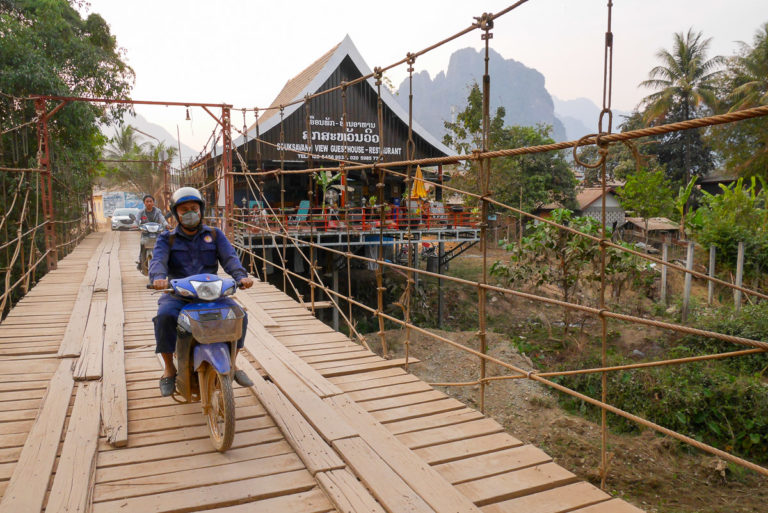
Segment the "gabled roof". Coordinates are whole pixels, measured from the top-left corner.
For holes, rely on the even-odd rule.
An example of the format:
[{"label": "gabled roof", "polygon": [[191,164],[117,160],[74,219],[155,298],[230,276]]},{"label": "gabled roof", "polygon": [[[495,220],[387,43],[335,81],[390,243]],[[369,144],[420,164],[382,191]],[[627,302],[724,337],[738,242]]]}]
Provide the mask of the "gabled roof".
[{"label": "gabled roof", "polygon": [[[349,57],[363,76],[370,75],[372,71],[362,57],[349,36],[347,34],[342,41],[293,78],[289,80],[269,107],[277,107],[302,99],[307,95],[316,93],[346,57]],[[412,124],[414,132],[439,151],[447,155],[456,155],[455,151],[446,146],[413,119]],[[400,105],[389,90],[385,86],[381,91],[381,98],[386,105],[403,123],[408,124],[408,114]],[[279,108],[267,110],[257,121],[261,135],[280,123]],[[284,108],[283,117],[286,118],[298,109],[303,107],[303,101]],[[255,139],[255,125],[248,129],[248,139]],[[241,135],[234,142],[235,146],[239,146],[245,141]],[[376,88],[374,78],[368,78],[367,81],[371,88]]]},{"label": "gabled roof", "polygon": [[[582,210],[590,205],[600,198],[602,197],[602,187],[591,187],[589,188],[585,188],[578,192],[576,196],[576,200],[579,210]],[[605,189],[607,194],[613,194],[613,188],[609,187]]]}]

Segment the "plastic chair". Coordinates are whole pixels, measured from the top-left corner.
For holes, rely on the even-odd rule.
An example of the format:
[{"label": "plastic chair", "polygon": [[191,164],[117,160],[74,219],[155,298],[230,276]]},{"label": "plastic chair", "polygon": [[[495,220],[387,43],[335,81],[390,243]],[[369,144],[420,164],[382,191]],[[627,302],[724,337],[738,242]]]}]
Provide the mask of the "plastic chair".
[{"label": "plastic chair", "polygon": [[306,222],[308,217],[310,208],[310,204],[309,200],[302,200],[299,205],[296,215],[289,217],[289,224],[298,224],[302,222]]}]

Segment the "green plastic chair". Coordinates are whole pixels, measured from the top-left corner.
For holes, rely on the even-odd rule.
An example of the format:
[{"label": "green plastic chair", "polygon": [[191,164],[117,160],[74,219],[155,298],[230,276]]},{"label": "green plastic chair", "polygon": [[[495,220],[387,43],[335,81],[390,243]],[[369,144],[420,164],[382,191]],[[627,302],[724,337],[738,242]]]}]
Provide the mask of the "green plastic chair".
[{"label": "green plastic chair", "polygon": [[297,224],[306,221],[309,214],[310,206],[309,200],[302,200],[299,205],[296,215],[289,217],[289,223],[293,224]]}]

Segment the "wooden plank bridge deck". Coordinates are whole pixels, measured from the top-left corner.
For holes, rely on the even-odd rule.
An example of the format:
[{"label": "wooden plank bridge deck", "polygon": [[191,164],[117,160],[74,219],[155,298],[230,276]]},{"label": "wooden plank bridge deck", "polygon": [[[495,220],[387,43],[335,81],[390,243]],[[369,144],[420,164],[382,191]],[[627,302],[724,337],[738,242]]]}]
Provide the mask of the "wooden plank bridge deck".
[{"label": "wooden plank bridge deck", "polygon": [[16,305],[0,327],[0,513],[81,511],[106,512],[354,512],[420,512],[639,513],[638,509],[595,488],[553,462],[547,454],[505,432],[497,422],[434,389],[400,368],[402,361],[381,359],[314,318],[304,307],[267,283],[260,283],[236,296],[249,311],[249,328],[240,365],[256,379],[252,389],[236,387],[237,431],[232,449],[222,455],[212,450],[199,404],[184,405],[159,396],[156,384],[162,367],[154,352],[153,319],[157,297],[144,288],[145,278],[134,269],[139,235],[135,233],[92,233]]}]

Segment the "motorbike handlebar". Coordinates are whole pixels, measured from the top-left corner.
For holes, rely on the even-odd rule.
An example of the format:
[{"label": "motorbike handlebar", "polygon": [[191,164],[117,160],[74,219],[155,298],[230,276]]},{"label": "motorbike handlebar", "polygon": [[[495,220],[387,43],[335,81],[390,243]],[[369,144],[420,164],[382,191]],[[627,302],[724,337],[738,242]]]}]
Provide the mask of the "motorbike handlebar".
[{"label": "motorbike handlebar", "polygon": [[151,283],[147,283],[149,284],[146,284],[146,288],[150,290],[155,290],[158,292],[173,292],[174,289],[173,288],[161,289],[155,289],[153,285]]}]

